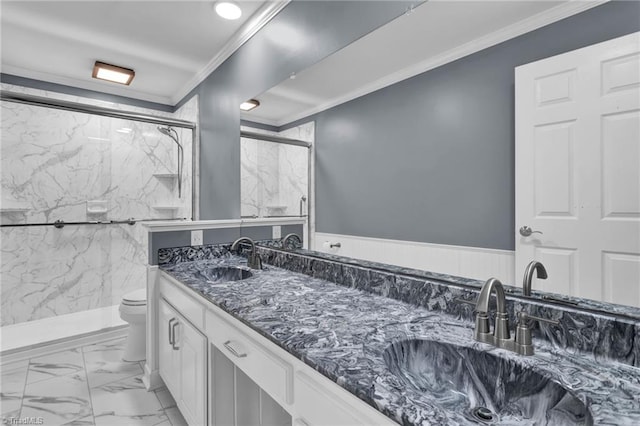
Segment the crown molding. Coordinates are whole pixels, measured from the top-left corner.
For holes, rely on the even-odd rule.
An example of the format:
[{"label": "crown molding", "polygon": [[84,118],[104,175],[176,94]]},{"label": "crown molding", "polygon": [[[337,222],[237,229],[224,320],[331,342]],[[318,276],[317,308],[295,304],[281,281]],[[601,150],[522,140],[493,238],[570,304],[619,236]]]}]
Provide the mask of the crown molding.
[{"label": "crown molding", "polygon": [[177,104],[204,80],[236,51],[281,11],[292,0],[285,0],[276,2],[267,2],[235,33],[218,53],[185,85],[170,98],[173,105]]},{"label": "crown molding", "polygon": [[248,114],[242,113],[241,114],[241,120],[243,120],[271,126],[275,127],[279,127],[279,122],[275,120],[259,117],[255,117]]},{"label": "crown molding", "polygon": [[[428,58],[418,63],[400,70],[343,95],[311,108],[279,120],[274,120],[276,128],[321,112],[360,97],[454,61],[524,34],[606,3],[611,0],[571,0],[560,5],[525,19],[467,43],[436,56]],[[255,119],[251,121],[259,121]]]}]

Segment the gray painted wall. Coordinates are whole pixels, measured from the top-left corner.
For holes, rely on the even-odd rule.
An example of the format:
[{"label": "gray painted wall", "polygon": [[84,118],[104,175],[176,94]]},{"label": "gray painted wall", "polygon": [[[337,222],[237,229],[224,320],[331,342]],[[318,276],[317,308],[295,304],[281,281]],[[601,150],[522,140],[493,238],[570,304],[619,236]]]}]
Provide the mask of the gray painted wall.
[{"label": "gray painted wall", "polygon": [[[322,232],[445,244],[513,250],[515,242],[514,157],[514,67],[640,30],[640,3],[625,1],[606,4],[349,102],[311,117],[316,121],[316,231]],[[306,118],[286,126],[280,130],[310,120]]]},{"label": "gray painted wall", "polygon": [[195,94],[199,94],[200,108],[200,219],[231,219],[240,217],[240,103],[259,94],[287,78],[292,73],[304,69],[403,13],[410,2],[387,1],[293,1],[260,31],[209,76],[181,102],[185,102]]}]

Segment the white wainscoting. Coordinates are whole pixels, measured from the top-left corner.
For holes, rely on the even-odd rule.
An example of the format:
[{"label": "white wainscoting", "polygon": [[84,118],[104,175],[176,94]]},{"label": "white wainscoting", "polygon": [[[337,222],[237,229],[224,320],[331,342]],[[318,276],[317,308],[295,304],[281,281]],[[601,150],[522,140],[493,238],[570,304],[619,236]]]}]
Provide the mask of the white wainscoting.
[{"label": "white wainscoting", "polygon": [[[494,277],[506,284],[517,284],[515,280],[515,251],[423,243],[419,242],[373,238],[315,232],[313,250],[349,257],[441,273],[482,280]],[[341,243],[339,248],[329,248],[329,244]]]}]

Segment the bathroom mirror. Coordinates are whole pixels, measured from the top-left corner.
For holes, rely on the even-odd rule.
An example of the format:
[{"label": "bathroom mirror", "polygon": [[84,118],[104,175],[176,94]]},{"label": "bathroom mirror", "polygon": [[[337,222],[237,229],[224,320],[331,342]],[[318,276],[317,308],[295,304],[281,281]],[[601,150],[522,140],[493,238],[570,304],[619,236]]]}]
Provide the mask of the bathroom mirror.
[{"label": "bathroom mirror", "polygon": [[[513,253],[517,230],[514,214],[514,83],[504,85],[509,109],[494,123],[495,114],[491,109],[495,94],[488,88],[470,85],[447,91],[426,81],[424,89],[406,81],[430,70],[434,81],[450,82],[484,60],[484,52],[477,56],[472,53],[497,45],[499,30],[505,30],[506,55],[516,55],[517,59],[503,59],[503,67],[487,71],[503,81],[513,80],[514,67],[555,55],[540,44],[533,60],[517,54],[520,45],[512,41],[517,24],[564,10],[565,2],[426,2],[410,10],[402,16],[307,69],[298,71],[271,89],[255,96],[261,106],[241,115],[245,126],[251,123],[278,133],[307,120],[315,121],[315,177],[317,231],[343,242],[351,235],[358,242],[390,241],[400,244],[423,244],[454,249],[461,248],[504,254],[511,278],[503,281],[520,289],[524,271],[514,270]],[[484,117],[482,137],[474,147],[462,137],[474,133],[473,126],[480,122],[471,115]],[[373,123],[353,106],[366,103],[369,110],[377,106],[376,117],[386,116],[384,123]],[[418,132],[420,121],[441,123],[433,132],[450,131],[447,135]],[[424,104],[413,111],[403,104],[406,98],[416,103],[415,90],[422,90]],[[407,139],[415,140],[410,145],[421,161],[408,161],[402,151]],[[420,148],[419,144],[430,144],[439,137],[444,145],[430,152]],[[341,255],[344,251],[323,249],[321,238],[309,248]],[[372,125],[385,143],[368,143]],[[585,309],[599,310],[598,300],[580,302]],[[387,263],[405,266],[396,261],[390,245]],[[506,145],[490,144],[489,137],[510,141]],[[470,102],[466,95],[487,100],[483,109],[479,102]],[[501,164],[499,174],[486,164]],[[486,278],[490,278],[493,265],[486,264]],[[630,316],[638,309],[620,309]],[[542,34],[536,42],[542,44],[548,35]],[[537,292],[535,298],[560,292],[554,291],[548,294]],[[472,158],[473,162],[458,161],[461,157]],[[567,296],[569,302],[582,300]],[[491,202],[500,207],[491,211]],[[392,92],[405,93],[405,99]],[[438,268],[419,268],[440,272]],[[479,65],[476,72],[486,71]],[[492,233],[503,238],[491,238]],[[440,259],[428,259],[436,264]]]}]

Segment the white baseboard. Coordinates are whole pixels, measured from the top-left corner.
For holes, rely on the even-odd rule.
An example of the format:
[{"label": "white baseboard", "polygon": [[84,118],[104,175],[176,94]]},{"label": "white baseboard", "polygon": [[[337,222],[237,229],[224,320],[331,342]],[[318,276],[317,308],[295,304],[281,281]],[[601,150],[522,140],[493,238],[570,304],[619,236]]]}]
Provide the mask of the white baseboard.
[{"label": "white baseboard", "polygon": [[[313,249],[317,251],[388,264],[463,277],[484,280],[494,277],[506,284],[515,284],[515,251],[425,243],[399,240],[395,240],[316,232]],[[329,244],[340,243],[340,247],[329,248]]]},{"label": "white baseboard", "polygon": [[143,383],[148,391],[152,391],[161,387],[165,386],[165,385],[157,369],[152,371],[146,363],[144,369],[144,374],[142,378]]}]

